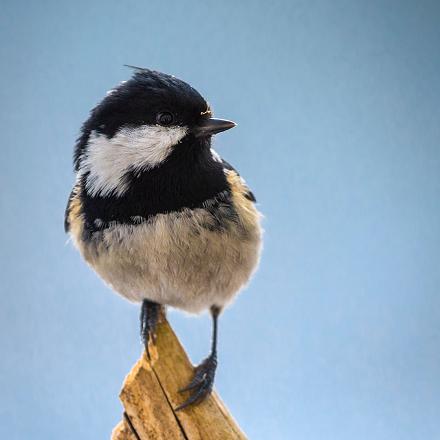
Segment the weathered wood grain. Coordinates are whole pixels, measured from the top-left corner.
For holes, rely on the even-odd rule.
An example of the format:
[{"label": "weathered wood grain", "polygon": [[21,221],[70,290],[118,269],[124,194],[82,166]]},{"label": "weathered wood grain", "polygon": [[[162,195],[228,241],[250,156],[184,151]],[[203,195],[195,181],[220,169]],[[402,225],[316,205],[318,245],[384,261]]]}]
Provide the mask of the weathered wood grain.
[{"label": "weathered wood grain", "polygon": [[[157,340],[155,346],[150,346],[151,360],[144,353],[125,379],[120,396],[126,414],[140,440],[241,440],[246,438],[215,391],[204,401],[196,406],[192,406],[177,412],[173,410],[188,397],[187,393],[181,394],[177,391],[187,385],[194,374],[194,370],[183,348],[165,318],[163,316],[157,328]],[[123,420],[114,430],[112,434],[112,440],[138,440],[131,430],[127,420]]]}]

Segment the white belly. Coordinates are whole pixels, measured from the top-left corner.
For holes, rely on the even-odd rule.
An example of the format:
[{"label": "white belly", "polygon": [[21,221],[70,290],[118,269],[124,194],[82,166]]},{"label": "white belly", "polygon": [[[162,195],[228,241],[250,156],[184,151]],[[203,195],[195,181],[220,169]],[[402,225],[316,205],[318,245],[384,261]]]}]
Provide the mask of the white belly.
[{"label": "white belly", "polygon": [[77,242],[79,248],[87,261],[94,269],[115,291],[132,301],[140,301],[146,298],[156,302],[196,313],[215,305],[224,307],[248,281],[258,263],[261,238],[258,213],[252,204],[253,215],[246,214],[238,224],[230,221],[225,230],[219,231],[212,227],[212,217],[203,209],[187,210],[177,213],[156,215],[151,221],[136,225],[116,225],[97,233],[89,242]]}]

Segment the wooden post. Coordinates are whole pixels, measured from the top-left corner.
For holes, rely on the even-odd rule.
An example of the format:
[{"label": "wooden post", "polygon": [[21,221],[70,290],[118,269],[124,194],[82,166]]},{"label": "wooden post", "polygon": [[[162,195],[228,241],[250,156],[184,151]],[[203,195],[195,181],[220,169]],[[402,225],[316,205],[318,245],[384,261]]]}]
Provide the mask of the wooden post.
[{"label": "wooden post", "polygon": [[247,438],[240,429],[215,391],[205,400],[201,403],[176,412],[175,408],[188,397],[188,393],[181,394],[177,391],[187,385],[193,376],[194,370],[182,346],[163,315],[157,327],[157,338],[155,347],[150,345],[151,360],[144,353],[125,379],[120,395],[121,400],[125,410],[123,420],[113,429],[112,440],[224,440],[232,439],[243,440]]}]

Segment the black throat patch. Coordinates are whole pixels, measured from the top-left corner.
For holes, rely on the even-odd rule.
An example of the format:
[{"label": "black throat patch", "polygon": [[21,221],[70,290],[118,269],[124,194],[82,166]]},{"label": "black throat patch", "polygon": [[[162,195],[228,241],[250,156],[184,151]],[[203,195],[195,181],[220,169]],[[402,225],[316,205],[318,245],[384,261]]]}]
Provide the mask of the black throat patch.
[{"label": "black throat patch", "polygon": [[90,234],[106,228],[110,223],[135,224],[148,220],[156,215],[179,211],[185,208],[193,209],[203,207],[204,201],[220,197],[222,204],[230,204],[231,216],[235,215],[230,196],[230,189],[221,163],[213,159],[210,150],[210,142],[206,140],[199,142],[195,142],[194,138],[188,137],[181,142],[163,164],[153,169],[140,172],[130,171],[123,177],[128,184],[128,190],[121,196],[112,195],[102,196],[93,196],[87,193],[85,186],[86,174],[82,179],[81,201],[85,224],[85,233]]}]

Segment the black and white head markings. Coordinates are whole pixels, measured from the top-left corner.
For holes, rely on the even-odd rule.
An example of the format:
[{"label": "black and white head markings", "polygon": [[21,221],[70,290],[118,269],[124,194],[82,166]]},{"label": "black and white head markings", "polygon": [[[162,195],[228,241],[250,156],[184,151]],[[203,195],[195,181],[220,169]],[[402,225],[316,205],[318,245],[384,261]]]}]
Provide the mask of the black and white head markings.
[{"label": "black and white head markings", "polygon": [[[80,191],[86,233],[92,233],[113,222],[136,224],[157,214],[178,211],[184,208],[200,208],[206,200],[222,203],[231,197],[225,171],[228,167],[211,148],[211,135],[233,127],[234,123],[213,118],[208,103],[194,88],[173,76],[145,69],[137,69],[131,79],[122,83],[108,93],[106,97],[92,110],[89,118],[84,124],[74,152],[74,164],[77,175],[77,187]],[[66,220],[66,229],[70,228]]]}]

